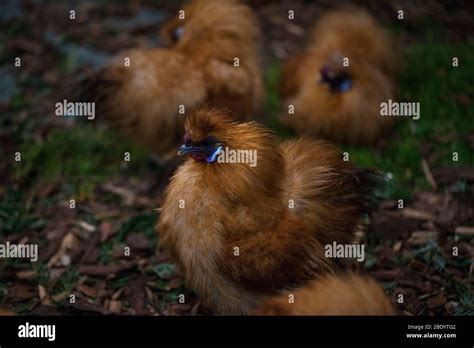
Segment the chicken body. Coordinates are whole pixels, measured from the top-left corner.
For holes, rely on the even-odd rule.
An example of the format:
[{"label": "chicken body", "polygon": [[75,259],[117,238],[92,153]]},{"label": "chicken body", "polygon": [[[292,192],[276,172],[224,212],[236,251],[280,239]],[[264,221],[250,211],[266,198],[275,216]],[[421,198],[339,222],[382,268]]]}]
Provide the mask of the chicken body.
[{"label": "chicken body", "polygon": [[312,281],[302,288],[287,294],[282,295],[266,300],[253,311],[253,314],[260,315],[393,315],[394,313],[391,303],[384,293],[382,288],[371,278],[350,274],[346,274],[341,276],[330,275],[317,280]]},{"label": "chicken body", "polygon": [[325,14],[317,23],[304,50],[290,58],[283,67],[279,88],[279,93],[284,102],[284,110],[280,118],[283,123],[300,134],[306,134],[348,144],[371,144],[391,128],[393,124],[393,118],[380,116],[381,103],[394,98],[395,55],[391,39],[387,32],[379,26],[369,14],[361,10],[339,10]]},{"label": "chicken body", "polygon": [[172,46],[170,48],[142,49],[129,50],[118,55],[109,65],[88,76],[83,86],[85,100],[96,101],[99,117],[103,116],[125,133],[146,146],[156,153],[163,154],[172,149],[182,135],[184,115],[199,105],[208,103],[229,109],[235,118],[245,118],[257,112],[260,107],[263,91],[258,54],[260,32],[256,18],[249,7],[236,0],[195,0],[183,7],[184,18],[179,14],[162,28],[162,38]]},{"label": "chicken body", "polygon": [[0,316],[13,316],[16,314],[13,312],[8,310],[2,309],[0,309]]},{"label": "chicken body", "polygon": [[300,286],[308,280],[330,271],[334,267],[324,255],[324,243],[349,243],[373,184],[373,173],[357,169],[343,160],[342,155],[329,144],[305,139],[280,143],[270,131],[256,123],[233,123],[219,110],[206,108],[197,111],[187,118],[185,140],[187,151],[192,151],[204,139],[212,139],[226,149],[243,149],[256,151],[258,162],[253,167],[246,163],[223,163],[189,159],[178,169],[166,191],[157,227],[161,244],[180,266],[187,285],[199,295],[203,302],[220,314],[247,314],[264,297],[282,290]]}]

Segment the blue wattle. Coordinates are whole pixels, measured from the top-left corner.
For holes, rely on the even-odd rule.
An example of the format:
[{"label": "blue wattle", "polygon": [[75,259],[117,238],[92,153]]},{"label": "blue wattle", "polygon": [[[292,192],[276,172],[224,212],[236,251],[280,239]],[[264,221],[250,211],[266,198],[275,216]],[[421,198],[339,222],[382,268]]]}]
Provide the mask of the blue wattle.
[{"label": "blue wattle", "polygon": [[339,92],[347,92],[352,86],[352,80],[348,78],[345,78],[341,83],[337,85],[335,89]]},{"label": "blue wattle", "polygon": [[215,162],[216,159],[218,155],[221,151],[222,150],[222,146],[220,146],[216,148],[216,149],[212,154],[207,157],[206,158],[206,162],[210,163]]}]

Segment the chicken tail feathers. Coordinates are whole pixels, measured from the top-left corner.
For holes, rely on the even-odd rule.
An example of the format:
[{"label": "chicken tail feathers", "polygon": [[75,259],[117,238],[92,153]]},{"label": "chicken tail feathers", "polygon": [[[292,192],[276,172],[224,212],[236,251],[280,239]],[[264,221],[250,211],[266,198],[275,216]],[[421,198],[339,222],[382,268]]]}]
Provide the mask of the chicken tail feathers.
[{"label": "chicken tail feathers", "polygon": [[292,203],[292,211],[310,226],[314,231],[318,239],[323,245],[336,241],[340,243],[350,242],[353,238],[353,234],[363,214],[369,212],[374,206],[377,201],[376,192],[382,181],[382,176],[376,170],[359,168],[344,160],[344,155],[328,143],[321,141],[315,141],[305,138],[285,142],[281,145],[286,162],[286,170],[285,201]]}]

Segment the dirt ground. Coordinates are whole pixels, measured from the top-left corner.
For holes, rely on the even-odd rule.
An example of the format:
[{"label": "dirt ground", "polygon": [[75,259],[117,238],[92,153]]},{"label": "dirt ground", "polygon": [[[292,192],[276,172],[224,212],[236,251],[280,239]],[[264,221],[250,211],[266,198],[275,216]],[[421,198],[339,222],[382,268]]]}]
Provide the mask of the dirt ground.
[{"label": "dirt ground", "polygon": [[[22,167],[10,160],[0,162],[0,239],[14,243],[40,243],[40,255],[37,263],[16,260],[0,261],[0,304],[21,313],[44,314],[134,314],[193,315],[210,313],[184,285],[173,264],[161,250],[157,250],[158,238],[154,229],[164,187],[173,168],[165,167],[140,149],[136,149],[136,160],[125,166],[120,160],[122,140],[104,125],[95,133],[80,122],[65,122],[53,116],[52,108],[61,92],[72,86],[81,74],[101,64],[111,55],[125,48],[157,45],[156,30],[179,6],[169,0],[160,6],[153,2],[122,4],[99,4],[81,1],[77,7],[80,15],[73,26],[63,14],[71,7],[69,2],[7,1],[0,17],[2,26],[0,66],[2,73],[0,143],[2,158],[12,158],[18,150],[36,161]],[[423,171],[427,184],[423,188],[412,186],[408,198],[385,197],[357,233],[357,238],[366,244],[366,260],[362,263],[347,263],[344,267],[369,274],[382,284],[400,315],[474,315],[473,279],[474,213],[474,162],[461,166],[439,166]],[[389,22],[398,7],[403,7],[406,17],[405,30],[398,32],[399,43],[407,45],[424,39],[419,34],[425,17],[444,26],[448,40],[462,43],[472,39],[473,25],[472,13],[462,1],[390,1],[382,2],[368,0],[349,2],[367,8],[383,22]],[[258,1],[251,2],[265,29],[264,61],[266,65],[286,58],[303,44],[306,32],[320,12],[332,5],[333,1]],[[447,134],[447,142],[452,137],[461,137],[470,151],[474,151],[474,129],[466,134]],[[293,8],[299,15],[294,22],[288,22],[281,8]],[[19,71],[11,67],[11,60],[21,54],[23,68]],[[472,108],[472,88],[460,100]],[[129,257],[123,253],[125,245],[134,251]],[[58,158],[65,166],[57,168]],[[180,303],[181,294],[185,296],[185,303]],[[70,209],[72,197],[76,208]],[[71,304],[71,294],[76,296]]]}]

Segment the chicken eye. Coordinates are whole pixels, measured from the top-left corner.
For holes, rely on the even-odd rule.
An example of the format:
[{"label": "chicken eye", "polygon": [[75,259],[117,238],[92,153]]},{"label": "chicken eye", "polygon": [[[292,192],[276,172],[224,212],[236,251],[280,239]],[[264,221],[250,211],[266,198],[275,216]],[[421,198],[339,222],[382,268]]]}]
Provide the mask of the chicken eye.
[{"label": "chicken eye", "polygon": [[181,37],[184,31],[184,27],[180,26],[181,27],[177,27],[172,33],[172,38],[174,42],[177,42]]},{"label": "chicken eye", "polygon": [[342,72],[336,73],[332,71],[325,65],[320,71],[320,78],[319,82],[326,83],[330,88],[332,92],[339,93],[346,92],[350,90],[353,82],[351,77],[347,72]]}]

